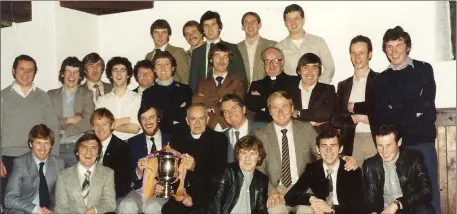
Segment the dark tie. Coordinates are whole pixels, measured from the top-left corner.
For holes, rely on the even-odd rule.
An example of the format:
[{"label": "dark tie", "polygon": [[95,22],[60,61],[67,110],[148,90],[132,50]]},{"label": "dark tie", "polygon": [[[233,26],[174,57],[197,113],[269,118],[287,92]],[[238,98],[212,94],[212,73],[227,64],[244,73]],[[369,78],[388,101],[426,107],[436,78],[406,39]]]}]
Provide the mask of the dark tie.
[{"label": "dark tie", "polygon": [[239,136],[240,132],[238,131],[233,132],[235,133],[236,138],[236,142],[238,142],[239,138]]},{"label": "dark tie", "polygon": [[287,133],[287,129],[282,129],[281,131],[283,135],[282,136],[282,152],[281,171],[281,180],[283,184],[286,188],[290,186],[292,182],[291,180],[290,161],[289,154],[288,141],[286,133]]},{"label": "dark tie", "polygon": [[93,86],[95,89],[95,99],[97,100],[101,94],[100,89],[98,84],[96,84]]},{"label": "dark tie", "polygon": [[219,76],[217,77],[216,78],[217,83],[218,81],[217,88],[220,88],[222,84],[222,82],[224,78],[220,76]]},{"label": "dark tie", "polygon": [[40,179],[39,188],[39,195],[40,207],[44,207],[49,208],[50,206],[50,196],[47,184],[44,173],[43,172],[44,162],[42,162],[38,165],[40,165],[39,172]]},{"label": "dark tie", "polygon": [[154,137],[151,137],[150,139],[152,142],[152,144],[150,152],[151,153],[155,152],[157,150]]},{"label": "dark tie", "polygon": [[[211,77],[212,75],[212,66],[210,62],[208,61],[207,66],[206,77]],[[208,56],[206,60],[208,60],[210,52],[211,48],[214,47],[215,44],[213,43],[212,42],[209,46],[208,52]]]},{"label": "dark tie", "polygon": [[326,170],[327,174],[328,174],[326,179],[328,180],[328,190],[329,194],[326,201],[330,204],[333,205],[333,183],[331,175],[333,173],[333,169],[330,169],[330,168]]}]

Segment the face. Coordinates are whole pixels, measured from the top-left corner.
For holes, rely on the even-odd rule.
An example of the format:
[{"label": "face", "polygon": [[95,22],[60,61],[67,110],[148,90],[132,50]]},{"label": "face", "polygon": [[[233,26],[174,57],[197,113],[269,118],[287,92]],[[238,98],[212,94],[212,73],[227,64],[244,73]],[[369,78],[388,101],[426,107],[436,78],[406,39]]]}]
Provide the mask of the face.
[{"label": "face", "polygon": [[267,76],[274,77],[278,76],[281,73],[285,62],[284,61],[281,57],[280,53],[277,50],[273,49],[268,49],[264,54],[264,65],[265,71]]},{"label": "face", "polygon": [[92,130],[93,130],[95,135],[102,141],[106,140],[112,133],[112,129],[113,131],[115,126],[114,121],[112,125],[110,121],[107,117],[95,117],[93,122],[92,120]]},{"label": "face", "polygon": [[68,87],[75,87],[79,85],[78,82],[80,79],[80,74],[79,67],[66,66],[65,69],[63,76],[64,84]]},{"label": "face", "polygon": [[86,66],[86,75],[88,80],[92,82],[97,83],[101,80],[101,75],[103,74],[102,65],[102,61],[100,60],[95,63],[88,63]]},{"label": "face", "polygon": [[188,111],[188,115],[186,118],[187,123],[191,129],[191,133],[195,135],[201,134],[205,131],[207,123],[208,123],[209,119],[209,117],[205,111],[206,110],[202,107],[193,107]]},{"label": "face", "polygon": [[255,150],[250,150],[240,149],[239,151],[238,158],[238,162],[241,169],[248,172],[253,172],[255,169],[260,158],[259,152]]},{"label": "face", "polygon": [[408,56],[409,48],[407,48],[406,44],[403,39],[397,39],[399,40],[395,40],[387,42],[386,45],[385,51],[387,56],[393,65],[397,67],[401,67],[403,66],[405,61]]},{"label": "face", "polygon": [[217,72],[222,72],[220,73],[226,72],[229,64],[229,53],[221,51],[215,51],[212,58],[212,61],[214,69]]},{"label": "face", "polygon": [[260,22],[259,24],[258,21],[256,17],[251,15],[248,15],[244,18],[243,23],[243,30],[244,30],[247,37],[253,37],[258,35],[259,34],[259,30],[261,27],[262,26]]},{"label": "face", "polygon": [[399,146],[401,145],[401,141],[397,144],[395,140],[394,134],[390,134],[385,136],[376,136],[376,142],[377,150],[384,162],[389,163],[393,161],[399,152]]},{"label": "face", "polygon": [[292,119],[292,113],[294,110],[293,105],[291,105],[289,100],[281,96],[276,96],[271,99],[270,102],[269,110],[272,117],[275,123],[280,126],[283,127],[287,126],[287,125]]},{"label": "face", "polygon": [[155,65],[155,71],[157,75],[157,78],[162,81],[168,81],[172,79],[173,78],[172,74],[172,70],[176,69],[173,66],[172,68],[171,61],[167,58],[160,58],[156,60]]},{"label": "face", "polygon": [[319,64],[317,63],[309,63],[311,64],[306,64],[301,67],[300,70],[300,71],[302,82],[309,86],[311,86],[315,84],[317,82],[319,74]]},{"label": "face", "polygon": [[152,37],[154,42],[155,47],[161,47],[165,45],[168,41],[169,37],[169,34],[168,29],[154,29],[152,33]]},{"label": "face", "polygon": [[286,13],[285,24],[290,34],[300,33],[303,32],[303,26],[305,21],[304,18],[303,19],[298,11],[294,11],[287,14]]},{"label": "face", "polygon": [[150,109],[142,114],[140,118],[140,122],[143,128],[144,133],[149,136],[153,136],[156,132],[158,129],[158,118],[156,110],[153,108]]},{"label": "face", "polygon": [[99,146],[96,140],[88,140],[80,143],[77,154],[78,155],[79,161],[85,168],[89,168],[95,164],[96,160],[98,157],[98,146]]},{"label": "face", "polygon": [[127,69],[125,65],[121,64],[116,64],[118,65],[114,65],[112,69],[112,77],[114,85],[118,87],[126,86],[127,84],[127,77],[128,79],[127,73]]},{"label": "face", "polygon": [[339,155],[342,151],[343,147],[340,148],[338,144],[338,140],[335,136],[334,138],[325,139],[321,139],[320,142],[319,146],[317,148],[318,154],[319,152],[322,159],[327,165],[331,166],[335,164],[339,158]]},{"label": "face", "polygon": [[153,85],[154,81],[154,75],[152,70],[148,68],[143,68],[139,67],[137,77],[139,85],[143,88],[147,88]]},{"label": "face", "polygon": [[185,27],[184,32],[185,38],[189,45],[190,45],[193,47],[194,47],[200,44],[203,38],[202,39],[202,34],[201,34],[196,26],[187,26],[189,27]]},{"label": "face", "polygon": [[214,19],[210,19],[203,22],[203,28],[205,36],[207,39],[208,40],[214,40],[218,38],[220,34],[219,27],[217,23],[216,19],[212,18]]},{"label": "face", "polygon": [[237,129],[245,122],[246,118],[245,113],[246,113],[246,109],[245,107],[241,108],[237,103],[231,100],[228,101],[224,102],[223,102],[221,106],[221,110],[225,119],[229,125],[236,128]]},{"label": "face", "polygon": [[28,143],[31,148],[32,152],[35,157],[41,161],[47,160],[46,159],[52,148],[51,141],[48,139],[35,139],[32,143]]},{"label": "face", "polygon": [[351,61],[355,69],[360,70],[365,70],[369,68],[369,62],[372,56],[372,52],[368,52],[368,47],[367,43],[363,42],[358,42],[351,45],[350,50]]},{"label": "face", "polygon": [[35,74],[35,67],[33,61],[19,60],[16,69],[13,69],[12,71],[17,83],[21,86],[29,86],[32,84]]}]

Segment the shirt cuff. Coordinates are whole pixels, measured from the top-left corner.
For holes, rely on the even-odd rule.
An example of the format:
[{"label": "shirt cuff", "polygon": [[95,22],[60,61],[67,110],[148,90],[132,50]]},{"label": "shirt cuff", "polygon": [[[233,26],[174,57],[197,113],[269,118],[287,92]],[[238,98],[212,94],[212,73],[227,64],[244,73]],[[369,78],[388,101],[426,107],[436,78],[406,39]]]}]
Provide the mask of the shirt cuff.
[{"label": "shirt cuff", "polygon": [[35,206],[32,212],[33,214],[38,213],[38,209],[41,208],[39,206]]}]

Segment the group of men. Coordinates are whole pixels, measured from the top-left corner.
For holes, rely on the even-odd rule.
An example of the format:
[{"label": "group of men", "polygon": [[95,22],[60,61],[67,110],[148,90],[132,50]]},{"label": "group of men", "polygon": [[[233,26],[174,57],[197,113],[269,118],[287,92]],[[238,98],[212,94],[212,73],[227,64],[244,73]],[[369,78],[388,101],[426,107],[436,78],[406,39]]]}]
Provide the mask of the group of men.
[{"label": "group of men", "polygon": [[[134,66],[126,57],[114,57],[106,63],[97,53],[90,53],[80,61],[75,57],[68,57],[62,63],[58,77],[63,87],[45,92],[32,83],[38,69],[34,59],[26,55],[17,56],[13,64],[14,84],[2,90],[2,160],[0,167],[2,182],[2,201],[7,211],[32,213],[91,213],[108,212],[131,213],[204,213],[211,196],[207,188],[217,168],[236,159],[233,149],[236,142],[246,135],[256,135],[263,143],[267,155],[259,169],[269,177],[268,213],[308,212],[365,213],[440,213],[436,152],[434,147],[436,110],[434,102],[436,88],[432,68],[428,63],[410,59],[411,38],[400,26],[387,30],[383,38],[383,50],[391,63],[383,73],[375,73],[369,66],[373,48],[369,38],[359,35],[351,40],[349,48],[354,75],[339,83],[337,89],[331,84],[335,68],[331,54],[324,40],[303,30],[305,16],[301,6],[294,4],[285,7],[283,19],[290,35],[278,43],[261,37],[258,32],[262,25],[260,17],[254,12],[247,12],[240,20],[247,39],[235,45],[221,40],[222,23],[218,12],[208,11],[202,15],[200,22],[190,21],[183,26],[183,35],[191,46],[189,51],[168,44],[172,29],[165,19],[156,20],[151,26],[150,32],[155,48]],[[183,200],[155,198],[144,201],[142,197],[143,174],[149,154],[160,150],[167,145],[186,155],[188,171],[185,181],[185,193]],[[132,75],[140,85],[133,91],[127,89]],[[105,70],[110,83],[100,81]],[[22,130],[31,130],[28,135]]]}]

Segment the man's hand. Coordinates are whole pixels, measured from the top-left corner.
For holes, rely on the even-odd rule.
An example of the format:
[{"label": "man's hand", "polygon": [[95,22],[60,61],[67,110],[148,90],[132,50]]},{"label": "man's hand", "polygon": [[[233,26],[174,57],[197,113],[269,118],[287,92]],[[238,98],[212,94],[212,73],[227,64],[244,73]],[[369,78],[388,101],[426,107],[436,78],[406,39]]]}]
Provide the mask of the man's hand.
[{"label": "man's hand", "polygon": [[347,106],[348,112],[353,113],[354,113],[354,103],[350,102],[347,104]]},{"label": "man's hand", "polygon": [[65,130],[59,130],[59,134],[61,135],[65,135]]},{"label": "man's hand", "polygon": [[281,203],[284,203],[284,195],[282,194],[277,190],[272,190],[271,192],[270,190],[269,196],[267,202],[267,208],[270,208],[275,206]]},{"label": "man's hand", "polygon": [[155,194],[158,195],[163,193],[165,188],[163,187],[165,186],[163,186],[158,183],[157,183],[155,187]]},{"label": "man's hand", "polygon": [[96,214],[95,208],[91,208],[87,209],[84,213],[85,214]]},{"label": "man's hand", "polygon": [[1,160],[0,161],[0,177],[6,177],[7,175],[7,171],[5,166]]},{"label": "man's hand", "polygon": [[183,102],[180,106],[180,108],[182,108],[186,106],[186,102]]},{"label": "man's hand", "polygon": [[115,121],[115,128],[116,128],[125,124],[130,123],[130,117],[125,117],[117,119]]},{"label": "man's hand", "polygon": [[82,118],[83,117],[79,114],[74,115],[76,116],[71,117],[67,117],[65,121],[66,126],[68,124],[75,124],[79,123],[79,122]]},{"label": "man's hand", "polygon": [[260,96],[261,94],[257,91],[253,91],[252,90],[251,95],[257,96]]},{"label": "man's hand", "polygon": [[398,208],[396,204],[394,203],[392,203],[382,211],[381,214],[394,214],[396,213]]},{"label": "man's hand", "polygon": [[362,123],[369,124],[369,120],[367,115],[355,114],[356,115],[351,115],[352,121],[353,119],[354,124],[356,124],[360,122]]},{"label": "man's hand", "polygon": [[310,121],[311,125],[315,127],[319,126],[325,123],[327,122],[319,122],[321,123],[318,122]]},{"label": "man's hand", "polygon": [[38,209],[38,214],[52,214],[52,212],[48,209],[45,207],[41,207],[39,208]]},{"label": "man's hand", "polygon": [[187,154],[184,154],[183,157],[183,162],[180,164],[184,164],[183,167],[189,170],[194,171],[195,165],[195,161],[193,157]]},{"label": "man's hand", "polygon": [[315,198],[316,199],[310,200],[311,205],[310,206],[314,213],[332,213],[330,212],[334,211],[329,204],[327,204],[324,200]]},{"label": "man's hand", "polygon": [[346,165],[345,163],[344,168],[347,171],[351,171],[351,170],[353,171],[357,169],[358,167],[356,160],[353,156],[345,156],[344,160],[346,161]]},{"label": "man's hand", "polygon": [[185,192],[184,193],[184,197],[182,201],[183,204],[187,207],[189,207],[193,205],[192,201],[192,197],[188,194]]},{"label": "man's hand", "polygon": [[137,163],[137,166],[136,171],[138,175],[142,176],[143,174],[144,169],[147,167],[148,158],[146,157],[139,159]]}]

